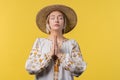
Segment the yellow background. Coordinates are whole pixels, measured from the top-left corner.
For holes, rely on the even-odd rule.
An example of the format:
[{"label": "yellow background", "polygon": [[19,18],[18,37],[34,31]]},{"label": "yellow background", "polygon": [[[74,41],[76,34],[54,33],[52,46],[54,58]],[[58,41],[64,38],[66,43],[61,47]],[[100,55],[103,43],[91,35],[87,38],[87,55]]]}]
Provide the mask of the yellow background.
[{"label": "yellow background", "polygon": [[77,80],[120,80],[120,27],[120,1],[118,0],[0,0],[0,80],[34,80],[34,76],[28,74],[25,69],[24,67],[26,60],[27,59],[33,43],[37,37],[47,37],[47,35],[41,32],[37,27],[35,22],[35,18],[38,11],[42,8],[48,5],[55,4],[64,4],[73,8],[76,12],[78,16],[78,23],[74,30],[70,32],[71,33],[64,35],[68,38],[72,38],[78,41],[79,45],[80,45],[81,49],[84,59],[87,63],[87,68],[85,72],[79,77],[74,79]]}]

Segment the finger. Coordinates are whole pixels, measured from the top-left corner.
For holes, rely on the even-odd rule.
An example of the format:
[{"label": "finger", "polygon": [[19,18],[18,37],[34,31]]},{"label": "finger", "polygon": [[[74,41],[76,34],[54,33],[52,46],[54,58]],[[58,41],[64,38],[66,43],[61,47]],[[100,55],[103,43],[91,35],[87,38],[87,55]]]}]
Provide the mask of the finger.
[{"label": "finger", "polygon": [[54,44],[56,47],[57,40],[57,36],[54,36]]},{"label": "finger", "polygon": [[54,48],[54,42],[52,41],[51,49],[53,52]]},{"label": "finger", "polygon": [[56,49],[57,38],[58,37],[54,36],[54,46]]},{"label": "finger", "polygon": [[52,37],[54,38],[53,41],[54,53],[55,53],[56,42],[55,44],[56,40],[56,36]]},{"label": "finger", "polygon": [[54,36],[54,43],[55,55],[57,54],[57,36]]},{"label": "finger", "polygon": [[55,43],[55,56],[58,52],[58,47],[57,38],[56,36]]}]

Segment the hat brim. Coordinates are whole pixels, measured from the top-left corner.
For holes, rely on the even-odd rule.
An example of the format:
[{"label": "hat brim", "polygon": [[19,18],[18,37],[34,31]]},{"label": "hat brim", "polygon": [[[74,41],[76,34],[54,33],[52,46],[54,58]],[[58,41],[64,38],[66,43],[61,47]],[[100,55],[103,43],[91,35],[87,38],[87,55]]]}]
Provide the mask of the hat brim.
[{"label": "hat brim", "polygon": [[65,28],[64,34],[69,32],[76,26],[77,22],[77,16],[73,9],[64,5],[50,5],[52,6],[48,6],[44,8],[39,11],[36,17],[36,23],[38,27],[42,32],[47,33],[46,30],[46,21],[47,17],[51,12],[56,10],[60,11],[64,13],[67,19],[66,30]]}]

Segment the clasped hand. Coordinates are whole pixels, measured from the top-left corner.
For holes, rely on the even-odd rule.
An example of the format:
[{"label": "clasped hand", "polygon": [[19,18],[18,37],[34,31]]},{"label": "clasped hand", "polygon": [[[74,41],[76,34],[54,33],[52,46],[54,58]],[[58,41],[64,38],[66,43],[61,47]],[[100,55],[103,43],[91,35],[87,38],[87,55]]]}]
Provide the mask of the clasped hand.
[{"label": "clasped hand", "polygon": [[55,61],[56,59],[61,57],[62,55],[61,50],[60,52],[60,47],[58,45],[57,38],[58,37],[54,36],[53,42],[50,54]]}]

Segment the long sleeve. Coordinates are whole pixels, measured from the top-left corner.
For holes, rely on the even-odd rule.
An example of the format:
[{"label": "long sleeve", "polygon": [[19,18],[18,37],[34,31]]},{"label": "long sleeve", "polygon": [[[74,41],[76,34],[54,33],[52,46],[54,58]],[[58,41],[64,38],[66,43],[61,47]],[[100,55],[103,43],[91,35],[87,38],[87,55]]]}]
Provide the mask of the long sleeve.
[{"label": "long sleeve", "polygon": [[71,47],[72,51],[71,49],[70,53],[65,53],[67,54],[63,53],[65,54],[61,57],[60,61],[64,69],[70,71],[71,72],[73,76],[78,76],[76,77],[80,76],[83,71],[85,71],[86,67],[86,64],[83,59],[82,56],[79,45],[78,44],[75,40],[74,40],[72,44],[72,49]]},{"label": "long sleeve", "polygon": [[31,74],[35,74],[39,73],[45,69],[49,64],[52,58],[47,54],[49,53],[41,53],[40,48],[40,43],[39,38],[37,38],[33,45],[32,50],[31,49],[30,54],[26,62],[25,67],[27,71]]}]

